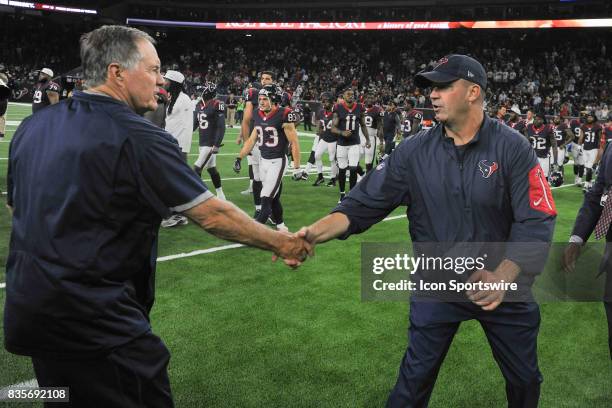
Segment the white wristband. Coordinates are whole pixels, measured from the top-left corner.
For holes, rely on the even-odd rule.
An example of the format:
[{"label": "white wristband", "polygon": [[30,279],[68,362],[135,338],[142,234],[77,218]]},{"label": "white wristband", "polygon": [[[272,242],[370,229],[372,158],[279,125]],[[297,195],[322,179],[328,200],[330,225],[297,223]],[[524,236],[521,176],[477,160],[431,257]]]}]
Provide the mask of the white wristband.
[{"label": "white wristband", "polygon": [[574,243],[583,244],[584,242],[584,241],[580,236],[576,235],[572,235],[569,240],[570,243]]}]

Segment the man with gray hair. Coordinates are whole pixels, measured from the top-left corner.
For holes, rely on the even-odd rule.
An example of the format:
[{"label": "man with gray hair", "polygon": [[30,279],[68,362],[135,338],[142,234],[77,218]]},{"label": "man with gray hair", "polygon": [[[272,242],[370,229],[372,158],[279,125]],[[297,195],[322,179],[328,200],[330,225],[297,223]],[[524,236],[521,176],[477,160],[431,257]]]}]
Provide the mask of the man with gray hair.
[{"label": "man with gray hair", "polygon": [[156,94],[163,81],[153,39],[138,29],[118,26],[103,26],[81,37],[81,59],[87,91],[75,91],[72,98],[46,108],[24,120],[11,142],[8,175],[8,204],[12,210],[12,235],[6,270],[6,293],[4,323],[5,347],[12,353],[31,356],[39,386],[47,387],[69,386],[71,407],[173,407],[167,369],[170,355],[164,344],[151,330],[149,315],[154,299],[157,240],[160,221],[172,212],[183,213],[215,236],[271,251],[292,267],[298,266],[311,248],[302,239],[270,229],[254,221],[231,203],[216,199],[183,159],[177,142],[171,135],[139,115],[157,108]]}]

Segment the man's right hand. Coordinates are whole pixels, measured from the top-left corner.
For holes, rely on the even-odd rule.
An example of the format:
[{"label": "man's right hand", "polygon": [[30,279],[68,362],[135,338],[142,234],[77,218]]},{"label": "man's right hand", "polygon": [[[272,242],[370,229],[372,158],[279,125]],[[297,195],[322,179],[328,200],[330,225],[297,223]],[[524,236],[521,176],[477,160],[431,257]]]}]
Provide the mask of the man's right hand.
[{"label": "man's right hand", "polygon": [[285,233],[279,233],[285,238],[280,242],[273,258],[275,262],[279,257],[282,258],[285,264],[293,268],[300,266],[306,259],[308,255],[313,255],[313,245],[297,234]]},{"label": "man's right hand", "polygon": [[243,144],[242,143],[242,137],[239,135],[236,140],[236,144],[239,145]]},{"label": "man's right hand", "polygon": [[346,130],[344,131],[342,131],[342,135],[347,138],[351,136],[352,135],[352,131]]},{"label": "man's right hand", "polygon": [[582,245],[578,243],[572,242],[565,247],[562,258],[562,266],[563,270],[567,273],[572,273],[575,269],[575,265],[577,260],[580,255]]}]

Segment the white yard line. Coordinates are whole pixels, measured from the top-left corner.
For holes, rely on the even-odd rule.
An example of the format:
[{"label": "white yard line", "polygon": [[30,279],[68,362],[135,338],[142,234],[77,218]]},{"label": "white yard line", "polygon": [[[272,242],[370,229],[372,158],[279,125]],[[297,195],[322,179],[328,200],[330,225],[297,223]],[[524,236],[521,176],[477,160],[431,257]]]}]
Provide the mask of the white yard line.
[{"label": "white yard line", "polygon": [[236,244],[231,244],[200,250],[193,251],[191,252],[172,255],[157,258],[157,262],[163,262],[183,258],[195,256],[199,255],[204,254],[212,253],[225,250],[239,248],[244,247],[244,245],[235,243]]},{"label": "white yard line", "polygon": [[4,283],[0,283],[0,289],[5,288],[6,287],[6,283],[2,282]]}]

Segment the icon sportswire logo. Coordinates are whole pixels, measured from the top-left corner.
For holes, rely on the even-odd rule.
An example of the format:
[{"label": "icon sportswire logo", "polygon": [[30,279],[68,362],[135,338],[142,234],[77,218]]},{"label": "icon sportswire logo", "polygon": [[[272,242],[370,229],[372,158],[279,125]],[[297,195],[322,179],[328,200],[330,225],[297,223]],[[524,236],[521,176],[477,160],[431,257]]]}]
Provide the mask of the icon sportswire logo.
[{"label": "icon sportswire logo", "polygon": [[498,170],[499,166],[498,166],[497,162],[492,162],[492,164],[488,164],[488,160],[481,160],[478,164],[479,169],[482,174],[484,178],[489,178],[494,172]]}]

